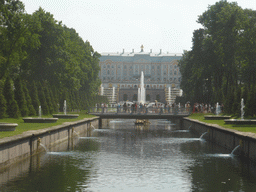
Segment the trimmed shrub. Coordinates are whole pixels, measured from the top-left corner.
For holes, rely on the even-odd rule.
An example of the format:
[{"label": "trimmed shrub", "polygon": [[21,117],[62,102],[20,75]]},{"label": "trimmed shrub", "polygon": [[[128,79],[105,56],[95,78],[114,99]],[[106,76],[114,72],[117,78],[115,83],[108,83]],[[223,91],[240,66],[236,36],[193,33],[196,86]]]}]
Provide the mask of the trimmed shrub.
[{"label": "trimmed shrub", "polygon": [[8,76],[5,82],[3,92],[5,98],[7,103],[7,113],[8,117],[13,118],[18,118],[20,116],[19,109],[18,105],[14,97],[14,94],[13,85],[10,77]]},{"label": "trimmed shrub", "polygon": [[36,111],[32,103],[32,100],[29,94],[29,91],[28,90],[25,82],[23,82],[23,86],[25,97],[27,102],[28,114],[30,116],[34,116],[36,115]]},{"label": "trimmed shrub", "polygon": [[15,100],[17,101],[22,118],[23,117],[27,116],[29,112],[27,106],[27,102],[25,98],[25,95],[23,89],[23,83],[22,85],[21,80],[19,76],[14,82],[15,89],[14,92],[15,96]]},{"label": "trimmed shrub", "polygon": [[3,94],[3,89],[4,85],[3,81],[0,81],[0,119],[3,118],[7,117],[6,111],[7,109],[7,103],[5,98]]},{"label": "trimmed shrub", "polygon": [[44,89],[39,81],[38,86],[38,95],[41,105],[42,110],[42,114],[47,115],[49,114],[49,111],[48,104],[46,100],[45,94],[44,93]]},{"label": "trimmed shrub", "polygon": [[39,115],[39,111],[40,101],[38,96],[38,92],[37,87],[35,81],[33,81],[32,86],[30,89],[30,95],[32,100],[32,104],[35,110],[37,115]]}]

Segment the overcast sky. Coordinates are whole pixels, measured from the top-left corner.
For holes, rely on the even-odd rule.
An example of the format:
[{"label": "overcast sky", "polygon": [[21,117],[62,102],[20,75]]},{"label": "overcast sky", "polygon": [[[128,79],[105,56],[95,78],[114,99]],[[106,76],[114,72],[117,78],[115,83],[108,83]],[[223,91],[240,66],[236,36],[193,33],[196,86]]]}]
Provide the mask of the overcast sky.
[{"label": "overcast sky", "polygon": [[[166,0],[71,0],[21,0],[25,5],[26,12],[30,14],[37,10],[40,6],[47,12],[51,13],[57,21],[62,21],[67,27],[75,29],[79,35],[84,41],[88,40],[96,51],[100,53],[105,52],[122,52],[123,48],[127,52],[135,50],[135,52],[140,51],[140,46],[144,44],[144,50],[147,51],[159,52],[161,48],[163,52],[176,53],[183,53],[183,50],[191,50],[193,31],[203,26],[197,23],[198,16],[207,10],[208,6],[216,3],[216,0],[180,0],[176,1]],[[238,5],[245,8],[256,10],[256,0],[237,0]]]}]

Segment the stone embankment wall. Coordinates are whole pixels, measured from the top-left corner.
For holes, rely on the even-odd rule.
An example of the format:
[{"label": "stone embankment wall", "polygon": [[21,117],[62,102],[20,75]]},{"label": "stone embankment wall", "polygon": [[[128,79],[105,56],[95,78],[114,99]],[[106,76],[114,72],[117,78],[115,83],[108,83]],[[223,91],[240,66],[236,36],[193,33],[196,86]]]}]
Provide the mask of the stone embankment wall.
[{"label": "stone embankment wall", "polygon": [[32,131],[28,131],[20,135],[4,138],[0,140],[0,169],[9,166],[14,163],[34,155],[43,150],[44,150],[44,145],[48,149],[64,141],[68,141],[68,147],[73,145],[73,138],[81,134],[85,136],[90,136],[85,134],[91,134],[89,130],[94,128],[98,128],[98,117],[93,118],[89,118],[82,120],[74,122],[68,122],[61,125],[56,126],[44,129]]},{"label": "stone embankment wall", "polygon": [[205,123],[195,120],[187,118],[184,118],[183,122],[183,126],[184,128],[188,128],[192,131],[199,134],[200,135],[206,132],[209,132],[203,138],[219,145],[231,150],[232,151],[236,146],[240,145],[240,147],[236,150],[235,154],[247,159],[249,159],[255,162],[256,162],[256,134],[247,132],[242,132],[230,129],[227,129],[219,126],[215,124],[209,124]]}]

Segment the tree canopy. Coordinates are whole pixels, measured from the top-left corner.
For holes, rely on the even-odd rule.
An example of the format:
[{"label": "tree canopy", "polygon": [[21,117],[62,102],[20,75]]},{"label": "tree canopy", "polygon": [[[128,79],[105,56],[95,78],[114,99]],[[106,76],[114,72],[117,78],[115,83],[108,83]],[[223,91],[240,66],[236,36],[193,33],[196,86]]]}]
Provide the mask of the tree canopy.
[{"label": "tree canopy", "polygon": [[[72,98],[78,101],[80,105],[75,104],[79,109],[86,108],[95,102],[79,102],[87,98],[95,98],[98,92],[101,83],[98,76],[99,72],[99,60],[100,54],[95,51],[89,41],[84,41],[73,28],[69,28],[59,21],[55,20],[53,15],[40,7],[38,10],[31,14],[27,14],[23,3],[18,0],[1,0],[0,5],[0,81],[5,82],[7,78],[11,78],[13,82],[18,79],[19,83],[13,84],[18,86],[15,94],[24,96],[28,95],[18,91],[22,90],[19,86],[24,85],[28,90],[29,96],[33,103],[38,103],[38,98],[45,94],[45,97],[55,97],[51,99],[46,99],[47,105],[51,106],[50,112],[58,103],[59,107],[63,101],[61,100],[66,93],[72,93]],[[32,90],[35,90],[35,84],[41,95],[33,95]],[[24,103],[18,103],[19,106],[23,108]],[[22,114],[27,114],[27,111],[22,110]],[[46,100],[41,98],[41,102]],[[36,107],[34,111],[39,111]],[[65,98],[71,98],[69,95]],[[34,107],[39,104],[33,104]]]},{"label": "tree canopy", "polygon": [[[222,0],[208,7],[208,8],[203,14],[198,17],[198,21],[203,27],[200,29],[194,31],[192,42],[193,42],[192,50],[184,53],[182,58],[179,63],[182,76],[181,88],[183,88],[185,99],[193,102],[208,103],[213,104],[217,102],[224,104],[226,113],[233,113],[232,109],[237,109],[237,107],[233,107],[232,101],[238,100],[237,93],[239,94],[239,100],[246,90],[250,90],[254,88],[256,83],[255,70],[256,65],[255,60],[256,54],[256,11],[248,9],[243,9],[235,2],[227,2],[226,0]],[[253,111],[251,115],[256,115],[256,110]],[[240,104],[236,102],[238,106]]]}]

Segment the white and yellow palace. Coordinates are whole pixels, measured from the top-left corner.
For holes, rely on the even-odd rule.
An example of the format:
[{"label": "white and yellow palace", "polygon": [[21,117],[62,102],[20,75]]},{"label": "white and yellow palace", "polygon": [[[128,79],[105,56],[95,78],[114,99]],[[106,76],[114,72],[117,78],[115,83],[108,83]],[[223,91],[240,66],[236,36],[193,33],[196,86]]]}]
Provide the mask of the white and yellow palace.
[{"label": "white and yellow palace", "polygon": [[146,92],[146,100],[151,102],[157,100],[162,102],[173,103],[177,95],[180,95],[181,91],[180,89],[181,75],[178,65],[178,61],[180,60],[182,55],[180,54],[163,53],[161,49],[158,53],[151,52],[144,52],[143,46],[141,46],[141,52],[134,52],[134,49],[130,52],[125,52],[124,50],[120,53],[102,53],[100,59],[100,78],[102,82],[101,94],[108,96],[110,102],[114,103],[127,100],[132,101],[136,101],[137,99],[138,88],[140,85],[140,77],[142,70],[144,74],[144,81]]}]

